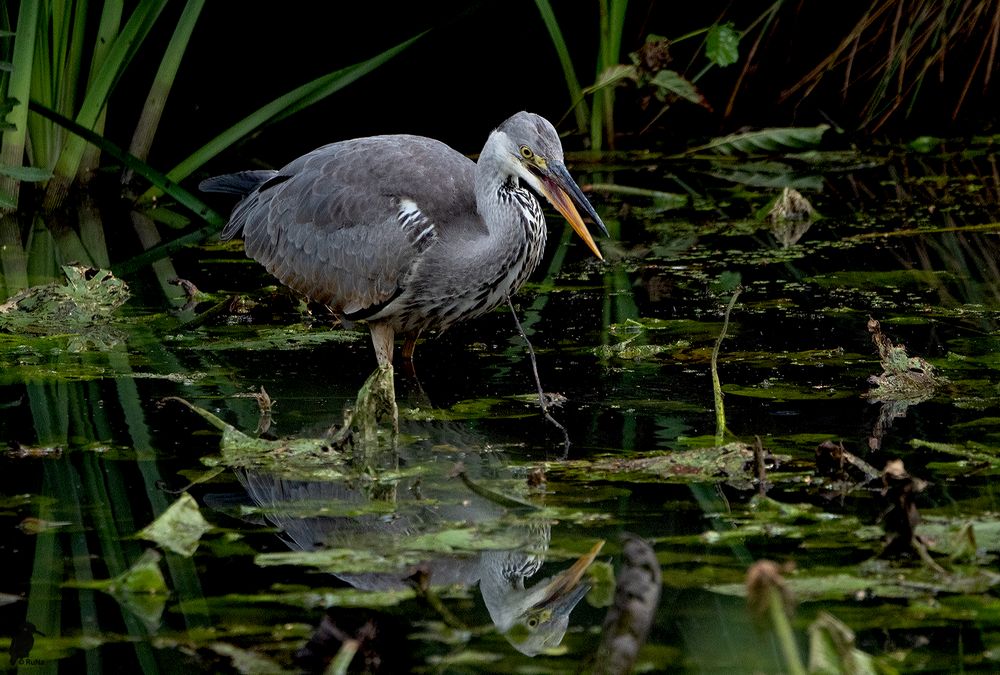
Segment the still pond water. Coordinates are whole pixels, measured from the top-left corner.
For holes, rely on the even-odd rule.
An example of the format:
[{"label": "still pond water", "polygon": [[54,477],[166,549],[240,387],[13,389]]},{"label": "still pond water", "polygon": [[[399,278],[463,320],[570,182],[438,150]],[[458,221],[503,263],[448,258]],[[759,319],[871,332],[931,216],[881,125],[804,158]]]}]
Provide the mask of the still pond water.
[{"label": "still pond water", "polygon": [[[607,262],[592,260],[552,213],[549,252],[534,280],[515,300],[537,355],[541,384],[563,402],[551,410],[572,441],[541,416],[527,351],[506,308],[419,345],[415,377],[396,370],[399,432],[394,449],[386,431],[360,458],[334,439],[375,362],[365,330],[331,330],[331,320],[283,291],[235,245],[211,243],[172,256],[174,271],[204,293],[186,307],[169,306],[151,274],[124,275],[132,296],[105,325],[77,330],[9,325],[0,336],[0,433],[9,446],[0,461],[1,646],[25,672],[270,672],[320,670],[349,637],[359,641],[353,667],[382,672],[580,672],[596,651],[626,532],[651,544],[662,572],[661,598],[637,671],[786,672],[790,662],[773,630],[749,613],[743,585],[748,568],[761,558],[781,562],[800,659],[808,663],[811,627],[825,611],[854,631],[854,647],[896,671],[1000,669],[1000,520],[992,481],[1000,469],[1000,185],[993,138],[933,146],[926,154],[898,150],[804,154],[760,160],[622,155],[611,166],[569,161],[614,235],[601,243]],[[589,571],[558,601],[531,611],[532,592],[597,550]],[[798,189],[818,212],[806,222],[770,222],[764,215],[784,186]],[[874,340],[868,321],[875,319],[917,389],[894,389]],[[727,432],[719,436],[710,366],[728,304],[739,287],[717,361]],[[267,417],[253,395],[263,388],[272,403]],[[883,478],[886,463],[898,458],[906,470]]]}]

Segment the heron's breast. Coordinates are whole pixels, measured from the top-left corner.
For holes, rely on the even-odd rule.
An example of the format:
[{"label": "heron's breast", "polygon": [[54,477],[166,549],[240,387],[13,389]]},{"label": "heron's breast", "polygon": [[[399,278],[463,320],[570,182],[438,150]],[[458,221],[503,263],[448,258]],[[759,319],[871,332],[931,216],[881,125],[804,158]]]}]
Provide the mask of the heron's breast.
[{"label": "heron's breast", "polygon": [[434,329],[443,330],[456,322],[477,317],[494,309],[519,290],[538,266],[544,252],[545,232],[544,220],[542,226],[529,236],[518,238],[513,245],[479,260],[474,265],[450,267],[448,259],[429,264],[425,261],[415,270],[410,282],[395,304],[393,321],[399,333]]}]

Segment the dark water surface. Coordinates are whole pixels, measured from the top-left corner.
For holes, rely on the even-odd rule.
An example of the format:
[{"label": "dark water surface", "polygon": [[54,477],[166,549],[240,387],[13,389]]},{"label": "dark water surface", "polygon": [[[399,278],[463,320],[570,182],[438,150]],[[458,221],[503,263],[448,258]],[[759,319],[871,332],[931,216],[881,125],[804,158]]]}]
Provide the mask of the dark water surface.
[{"label": "dark water surface", "polygon": [[[396,370],[400,426],[397,448],[346,467],[337,449],[253,451],[170,397],[184,398],[254,438],[259,404],[245,395],[264,388],[274,403],[270,438],[322,439],[338,426],[376,362],[363,327],[344,337],[319,310],[309,314],[236,246],[212,244],[173,256],[175,271],[209,295],[193,308],[167,312],[159,286],[144,274],[126,278],[133,295],[103,346],[76,350],[72,335],[0,333],[0,432],[11,448],[0,460],[0,558],[3,564],[0,646],[11,644],[26,671],[256,672],[309,669],[336,653],[344,636],[366,635],[353,666],[384,672],[577,672],[595,652],[604,615],[598,578],[561,627],[557,611],[511,626],[521,583],[532,590],[604,541],[594,567],[619,567],[622,533],[638,534],[654,546],[664,577],[660,605],[638,667],[647,671],[783,672],[788,666],[772,633],[751,620],[741,588],[748,566],[763,558],[795,564],[785,577],[799,605],[791,621],[805,662],[813,620],[827,611],[855,631],[855,647],[900,670],[988,671],[1000,666],[1000,604],[996,596],[1000,529],[992,480],[1000,468],[998,173],[993,142],[981,139],[923,155],[900,152],[793,157],[780,164],[623,157],[600,180],[679,194],[677,209],[666,197],[595,190],[592,198],[615,237],[600,243],[608,262],[593,261],[552,214],[549,254],[516,305],[536,351],[542,385],[566,399],[554,412],[573,442],[564,459],[561,433],[539,415],[530,363],[508,311],[502,310],[419,344],[416,379]],[[886,530],[903,507],[880,477],[818,475],[815,448],[825,440],[838,443],[879,472],[894,458],[922,482],[911,496],[926,557],[883,553]],[[933,365],[937,384],[924,396],[887,404],[863,397],[883,369],[867,323],[873,317],[898,346]],[[771,456],[763,485],[751,462],[690,451],[719,445],[709,361],[735,287],[742,286],[718,359],[728,431],[722,442],[759,443]],[[190,557],[137,536],[186,490],[207,524]],[[807,224],[773,225],[758,216],[787,184],[799,188],[822,216]],[[94,584],[126,573],[147,550],[158,550],[166,595],[146,594],[157,582]],[[431,575],[429,597],[402,580],[420,564]],[[227,305],[205,320],[194,318],[232,295],[255,303],[245,312]],[[40,630],[27,650],[21,648],[26,621]],[[453,475],[458,462],[482,495]],[[634,459],[675,458],[671,469]],[[540,467],[547,480],[532,487],[527,478]],[[523,501],[523,509],[489,494]]]}]

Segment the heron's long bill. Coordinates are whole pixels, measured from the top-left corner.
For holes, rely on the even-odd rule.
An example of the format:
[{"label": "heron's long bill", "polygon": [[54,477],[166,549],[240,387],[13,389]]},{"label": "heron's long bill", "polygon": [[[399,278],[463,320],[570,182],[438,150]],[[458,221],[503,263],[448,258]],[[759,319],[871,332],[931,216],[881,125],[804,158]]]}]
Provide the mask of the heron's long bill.
[{"label": "heron's long bill", "polygon": [[601,540],[596,543],[589,552],[582,556],[568,568],[551,579],[544,586],[545,592],[543,597],[537,606],[546,606],[556,610],[564,609],[571,610],[587,592],[590,588],[589,584],[582,582],[583,576],[602,548],[605,542]]},{"label": "heron's long bill", "polygon": [[552,162],[548,166],[550,172],[540,177],[544,195],[550,202],[566,219],[578,235],[587,245],[597,258],[603,260],[603,257],[582,219],[576,207],[582,208],[589,218],[608,236],[607,230],[591,204],[562,163]]}]

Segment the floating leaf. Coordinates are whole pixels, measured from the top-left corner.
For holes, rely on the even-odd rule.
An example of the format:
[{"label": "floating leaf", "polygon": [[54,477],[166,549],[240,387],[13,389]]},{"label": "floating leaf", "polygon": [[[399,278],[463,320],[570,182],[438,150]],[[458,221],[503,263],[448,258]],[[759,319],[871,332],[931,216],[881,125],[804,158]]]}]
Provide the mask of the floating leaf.
[{"label": "floating leaf", "polygon": [[234,669],[240,673],[258,675],[279,674],[289,672],[283,666],[261,654],[250,650],[241,648],[229,643],[217,642],[208,645],[208,648],[220,655],[229,658]]},{"label": "floating leaf", "polygon": [[185,493],[151,524],[138,533],[140,537],[154,542],[166,549],[186,557],[193,555],[203,534],[210,530],[211,526],[202,516],[195,500],[189,494]]},{"label": "floating leaf", "polygon": [[501,533],[486,534],[477,528],[459,528],[424,534],[407,539],[406,546],[408,550],[451,553],[458,551],[476,551],[494,549],[515,549],[523,543],[518,537]]},{"label": "floating leaf", "polygon": [[770,399],[780,401],[826,400],[850,398],[857,396],[856,392],[845,389],[838,390],[831,387],[821,386],[795,385],[797,384],[775,382],[768,380],[756,386],[747,386],[732,384],[723,385],[723,391],[727,394],[746,397]]},{"label": "floating leaf", "polygon": [[344,477],[342,456],[333,446],[334,440],[330,438],[295,438],[280,440],[272,440],[250,437],[207,410],[178,397],[168,397],[164,400],[175,401],[187,407],[207,421],[210,425],[222,432],[221,447],[221,459],[204,459],[205,463],[212,465],[219,463],[232,468],[244,468],[265,469],[286,477],[298,477],[308,480],[327,480]]},{"label": "floating leaf", "polygon": [[116,577],[110,579],[85,581],[81,580],[67,581],[66,586],[74,588],[85,588],[98,590],[115,595],[128,594],[166,595],[169,591],[159,566],[162,556],[159,552],[153,549],[147,549],[129,569]]},{"label": "floating leaf", "polygon": [[114,595],[120,604],[142,620],[150,631],[155,630],[160,623],[168,594],[168,589],[160,567],[161,556],[156,550],[148,549],[126,572],[112,580],[106,590]]},{"label": "floating leaf", "polygon": [[594,607],[609,607],[614,600],[615,588],[615,574],[613,566],[609,562],[596,561],[587,569],[587,581],[591,587],[586,596],[587,603]]}]

